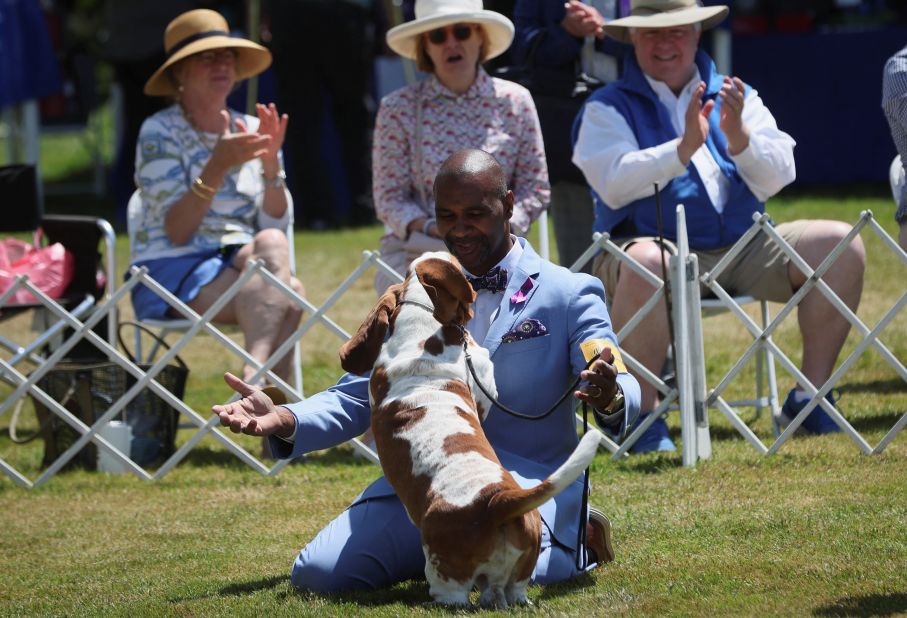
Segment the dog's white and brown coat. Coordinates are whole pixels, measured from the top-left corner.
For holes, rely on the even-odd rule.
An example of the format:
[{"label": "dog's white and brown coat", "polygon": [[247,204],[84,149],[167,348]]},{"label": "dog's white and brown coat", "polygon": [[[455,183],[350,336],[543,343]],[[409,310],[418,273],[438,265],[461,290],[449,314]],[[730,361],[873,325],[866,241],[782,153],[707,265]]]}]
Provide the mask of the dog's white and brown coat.
[{"label": "dog's white and brown coat", "polygon": [[487,350],[477,345],[465,329],[475,295],[455,258],[446,253],[428,253],[414,261],[406,281],[388,289],[352,339],[340,350],[343,369],[360,374],[372,369],[370,381],[371,425],[383,471],[420,532],[426,559],[426,575],[434,601],[446,604],[467,605],[469,592],[476,586],[481,590],[480,603],[505,607],[510,603],[527,603],[526,589],[538,557],[542,521],[536,508],[565,488],[592,460],[601,436],[597,431],[588,432],[569,459],[545,481],[532,489],[521,489],[500,462],[480,427],[492,404],[474,383],[464,360],[464,336],[478,377],[489,393],[496,396],[493,369]]}]

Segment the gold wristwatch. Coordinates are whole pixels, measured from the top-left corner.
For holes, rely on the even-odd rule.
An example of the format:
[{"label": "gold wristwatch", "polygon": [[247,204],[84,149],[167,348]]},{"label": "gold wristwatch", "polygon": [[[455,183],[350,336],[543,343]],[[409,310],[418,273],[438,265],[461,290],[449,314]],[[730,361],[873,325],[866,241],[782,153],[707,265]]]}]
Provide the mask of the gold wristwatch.
[{"label": "gold wristwatch", "polygon": [[624,394],[619,384],[615,384],[616,388],[615,394],[611,401],[606,408],[602,409],[601,412],[607,415],[612,415],[623,411],[625,406],[625,401]]}]

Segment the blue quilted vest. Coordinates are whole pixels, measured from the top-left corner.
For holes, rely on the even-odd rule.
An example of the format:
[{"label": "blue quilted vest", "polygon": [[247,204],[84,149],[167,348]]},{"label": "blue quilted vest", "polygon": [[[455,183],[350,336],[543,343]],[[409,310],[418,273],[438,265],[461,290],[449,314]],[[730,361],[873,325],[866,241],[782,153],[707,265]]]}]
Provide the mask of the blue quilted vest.
[{"label": "blue quilted vest", "polygon": [[[707,85],[704,100],[715,99],[715,106],[709,117],[710,130],[705,144],[729,183],[728,201],[722,213],[716,212],[695,167],[691,162],[684,174],[671,180],[660,192],[664,237],[676,241],[676,204],[684,204],[690,248],[702,250],[725,247],[734,243],[752,224],[752,213],[764,211],[764,206],[749,189],[737,171],[736,166],[727,153],[727,141],[719,126],[721,99],[717,96],[723,83],[723,78],[708,55],[699,49],[696,56],[696,64]],[[589,97],[587,103],[597,101],[614,108],[624,117],[637,139],[640,148],[644,149],[664,143],[677,137],[667,110],[661,103],[645,78],[634,56],[629,53],[625,61],[623,78],[598,90]],[[649,235],[657,236],[657,216],[655,195],[632,202],[616,211],[608,208],[593,189],[595,213],[594,231],[608,232],[615,238]],[[573,129],[574,144],[583,114],[578,114]]]}]

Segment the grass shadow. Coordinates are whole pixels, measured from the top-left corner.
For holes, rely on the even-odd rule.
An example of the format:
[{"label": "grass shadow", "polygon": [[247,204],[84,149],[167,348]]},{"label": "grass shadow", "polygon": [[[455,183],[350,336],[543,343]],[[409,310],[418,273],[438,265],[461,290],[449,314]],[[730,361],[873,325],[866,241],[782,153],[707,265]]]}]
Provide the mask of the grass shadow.
[{"label": "grass shadow", "polygon": [[[180,463],[180,465],[189,465],[193,467],[211,467],[237,469],[245,469],[248,465],[230,451],[210,448],[201,445],[197,445],[188,453]],[[250,451],[252,455],[258,458],[258,453]],[[264,463],[268,465],[269,461]]]},{"label": "grass shadow", "polygon": [[683,466],[680,451],[673,452],[664,452],[645,454],[631,454],[630,457],[622,458],[614,463],[620,466],[624,471],[646,474],[657,474],[678,469]]},{"label": "grass shadow", "polygon": [[226,585],[215,592],[211,592],[203,594],[173,597],[167,600],[171,605],[178,605],[187,602],[220,597],[240,597],[264,590],[270,590],[279,587],[288,581],[288,575],[280,575]]},{"label": "grass shadow", "polygon": [[240,596],[256,592],[262,590],[272,589],[286,582],[289,578],[285,575],[281,575],[242,583],[236,583],[225,586],[218,591],[219,595],[224,596]]},{"label": "grass shadow", "polygon": [[[709,424],[709,434],[712,441],[729,441],[733,440],[744,439],[743,435],[732,425],[714,424]],[[758,431],[754,430],[754,433],[764,442],[766,439],[773,440],[774,436],[761,436]],[[740,417],[752,430],[752,422],[746,422],[751,419]]]},{"label": "grass shadow", "polygon": [[[477,592],[473,591],[470,597],[474,604],[469,607],[454,607],[437,604],[431,601],[428,583],[422,578],[399,583],[389,588],[330,594],[323,594],[307,591],[299,591],[291,586],[288,594],[303,597],[315,597],[333,602],[354,604],[363,607],[379,607],[399,604],[414,608],[421,607],[430,608],[434,611],[445,612],[455,616],[467,613],[479,613],[487,610],[477,605]],[[594,577],[586,573],[567,581],[543,586],[533,586],[541,589],[538,601],[557,598],[595,585]]]},{"label": "grass shadow", "polygon": [[875,380],[867,382],[855,383],[848,383],[840,389],[842,394],[855,393],[887,394],[896,393],[907,392],[907,381],[897,378],[892,378],[883,380]]},{"label": "grass shadow", "polygon": [[[904,411],[899,412],[894,412],[852,419],[847,420],[861,434],[878,431],[886,433],[892,428],[903,415]],[[847,418],[846,410],[843,415]]]},{"label": "grass shadow", "polygon": [[843,597],[831,603],[814,608],[812,612],[813,616],[852,616],[864,618],[899,615],[907,611],[907,593],[891,593],[889,594],[874,594],[852,597]]},{"label": "grass shadow", "polygon": [[541,587],[541,592],[537,600],[541,601],[557,598],[574,592],[583,589],[595,586],[595,581],[591,574],[587,572],[566,581],[555,583],[545,585]]},{"label": "grass shadow", "polygon": [[[321,593],[310,591],[302,591],[290,586],[289,596],[296,596],[306,598],[316,598],[336,603],[346,603],[366,607],[378,607],[399,604],[415,607],[430,605],[430,597],[428,589],[428,583],[424,580],[408,580],[387,588],[331,593]],[[461,607],[457,612],[463,612]],[[440,609],[444,606],[436,606]]]}]

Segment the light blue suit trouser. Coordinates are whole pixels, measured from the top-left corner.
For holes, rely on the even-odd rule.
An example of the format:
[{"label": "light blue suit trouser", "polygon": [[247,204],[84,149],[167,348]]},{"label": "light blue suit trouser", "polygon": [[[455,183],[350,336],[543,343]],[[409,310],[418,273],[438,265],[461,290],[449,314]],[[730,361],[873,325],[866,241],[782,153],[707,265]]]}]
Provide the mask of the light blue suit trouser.
[{"label": "light blue suit trouser", "polygon": [[[402,504],[395,495],[365,500],[350,507],[331,522],[307,545],[302,549],[293,564],[291,581],[298,589],[322,592],[336,592],[389,587],[398,582],[424,577],[425,561],[418,530],[409,519]],[[540,554],[532,578],[533,583],[544,584],[567,580],[579,574],[575,564],[574,552],[552,540],[547,526],[543,523]]]}]

